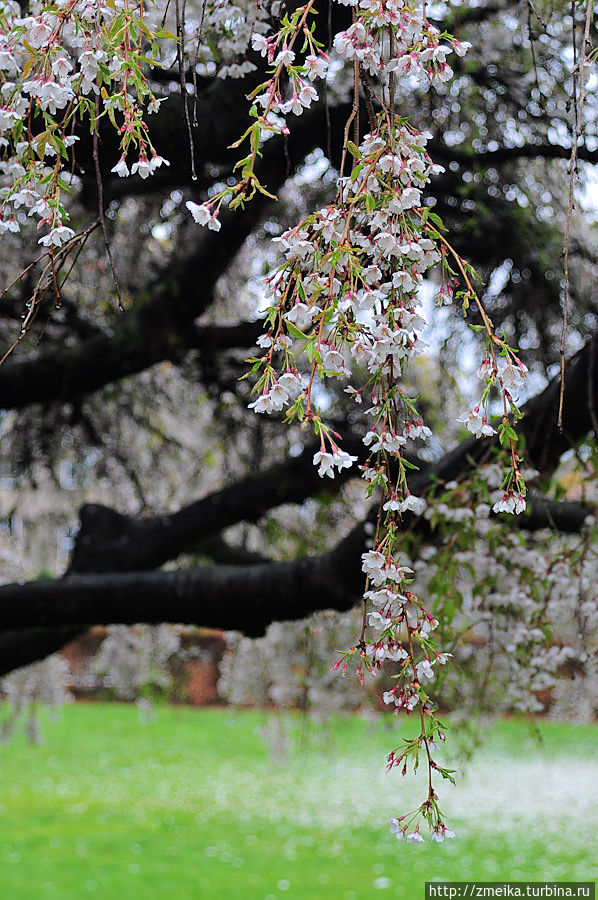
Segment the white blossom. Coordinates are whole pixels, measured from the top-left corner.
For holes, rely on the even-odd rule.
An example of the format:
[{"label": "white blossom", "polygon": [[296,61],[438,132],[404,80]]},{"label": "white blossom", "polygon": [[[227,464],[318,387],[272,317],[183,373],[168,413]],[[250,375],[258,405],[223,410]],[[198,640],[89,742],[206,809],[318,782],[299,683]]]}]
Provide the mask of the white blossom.
[{"label": "white blossom", "polygon": [[406,835],[407,842],[416,844],[419,843],[423,843],[424,839],[421,835],[417,829],[411,833]]},{"label": "white blossom", "polygon": [[120,177],[127,177],[129,174],[129,170],[124,157],[122,157],[118,162],[111,170]]},{"label": "white blossom", "polygon": [[74,230],[66,226],[59,226],[52,228],[48,234],[38,240],[38,243],[50,248],[59,247],[69,242],[73,238],[75,234]]},{"label": "white blossom", "polygon": [[466,424],[467,429],[477,438],[494,435],[496,432],[494,428],[488,424],[486,416],[480,412],[479,407],[475,407],[472,411],[464,414],[456,419],[457,421]]},{"label": "white blossom", "polygon": [[347,452],[339,450],[335,448],[333,452],[319,451],[314,455],[313,460],[314,465],[319,466],[318,473],[322,478],[325,474],[330,477],[334,477],[334,466],[340,471],[344,468],[350,468],[353,463],[357,460],[357,456],[350,456]]}]

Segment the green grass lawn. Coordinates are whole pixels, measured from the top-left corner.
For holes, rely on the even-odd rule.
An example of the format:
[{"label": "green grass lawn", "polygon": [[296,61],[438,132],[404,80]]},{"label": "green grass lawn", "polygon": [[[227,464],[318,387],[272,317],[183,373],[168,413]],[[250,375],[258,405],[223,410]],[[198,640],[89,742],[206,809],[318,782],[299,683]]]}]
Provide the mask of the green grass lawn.
[{"label": "green grass lawn", "polygon": [[334,722],[325,738],[318,735],[286,765],[273,761],[257,733],[266,713],[160,707],[155,722],[140,724],[135,706],[80,703],[66,708],[57,722],[44,723],[45,744],[30,747],[20,736],[0,748],[0,900],[51,898],[200,898],[208,900],[329,900],[361,900],[381,896],[423,900],[425,880],[595,880],[598,870],[598,760],[598,727],[540,723],[543,742],[538,746],[524,721],[503,720],[494,727],[455,788],[445,782],[440,791],[448,822],[459,837],[442,845],[400,845],[388,832],[385,819],[416,804],[422,788],[410,778],[384,774],[384,756],[399,736],[381,724],[354,719]]}]

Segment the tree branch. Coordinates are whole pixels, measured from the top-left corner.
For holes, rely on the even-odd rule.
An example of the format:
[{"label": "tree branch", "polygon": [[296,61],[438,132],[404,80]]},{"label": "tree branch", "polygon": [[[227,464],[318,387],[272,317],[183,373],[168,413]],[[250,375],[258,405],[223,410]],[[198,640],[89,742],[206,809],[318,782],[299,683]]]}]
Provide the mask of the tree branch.
[{"label": "tree branch", "polygon": [[[593,516],[594,511],[585,505],[566,501],[558,502],[541,497],[533,497],[528,504],[527,512],[509,521],[514,521],[515,527],[528,531],[547,529],[561,533],[575,534],[580,532],[588,518]],[[503,516],[503,521],[508,521],[507,517]]]},{"label": "tree branch", "polygon": [[319,609],[348,609],[359,599],[361,588],[360,564],[347,567],[344,553],[333,552],[317,556],[300,558],[294,561],[238,566],[220,565],[183,569],[173,572],[139,572],[81,575],[73,575],[66,579],[49,579],[0,587],[0,620],[9,633],[30,629],[33,621],[38,628],[83,628],[96,624],[177,622],[224,629],[237,629],[248,635],[262,634],[270,622],[300,619]]},{"label": "tree branch", "polygon": [[[524,416],[517,428],[525,440],[524,461],[538,470],[543,479],[549,477],[557,467],[563,453],[575,447],[594,427],[598,414],[596,399],[598,395],[598,368],[593,361],[598,345],[598,331],[588,339],[582,349],[569,360],[565,372],[565,401],[562,431],[557,426],[560,377],[553,379],[543,391],[526,402],[522,408]],[[413,493],[420,493],[426,490],[431,480],[450,481],[461,478],[483,459],[489,458],[490,451],[498,444],[496,436],[478,440],[472,437],[464,441],[422,472],[414,474],[410,482],[410,488]]]},{"label": "tree branch", "polygon": [[[323,490],[337,491],[343,482],[356,474],[356,470],[344,470],[330,485],[319,478],[311,460],[315,447],[309,447],[300,457],[286,460],[257,475],[253,475],[187,506],[172,515],[133,519],[100,506],[84,506],[81,512],[81,526],[71,564],[71,571],[128,571],[155,568],[181,554],[192,543],[241,521],[256,521],[269,509],[287,502],[299,502]],[[597,339],[595,335],[568,364],[566,375],[566,400],[562,433],[557,427],[559,380],[555,379],[546,389],[523,406],[524,417],[519,427],[525,441],[525,461],[537,469],[544,478],[552,474],[564,452],[572,447],[592,429],[598,411],[594,407],[594,398],[598,396],[598,368],[592,361]],[[447,482],[464,477],[475,465],[488,458],[496,444],[496,438],[477,440],[473,437],[464,441],[436,462],[409,474],[409,488],[416,495],[424,494],[434,481]],[[364,450],[361,441],[352,435],[343,442],[344,449],[363,460]],[[565,531],[578,530],[585,516],[581,512],[571,527],[566,516],[557,527]],[[534,503],[536,511],[525,528],[551,527],[549,521],[542,526],[538,503]]]},{"label": "tree branch", "polygon": [[[73,553],[69,572],[121,572],[154,569],[194,547],[196,543],[241,521],[255,522],[270,509],[285,503],[297,503],[317,494],[337,493],[344,482],[355,475],[356,471],[344,470],[333,480],[320,478],[312,461],[313,454],[319,449],[319,443],[307,446],[300,456],[287,459],[256,475],[252,475],[190,504],[173,514],[136,519],[99,505],[84,505],[80,512],[81,525]],[[358,437],[350,436],[343,441],[343,448],[352,454],[364,456],[364,446]]]},{"label": "tree branch", "polygon": [[[367,541],[365,523],[360,523],[331,552],[284,563],[253,561],[249,565],[197,567],[170,572],[141,572],[71,575],[66,579],[51,579],[0,587],[0,620],[7,632],[0,636],[0,675],[62,647],[87,627],[98,624],[183,623],[228,630],[233,628],[249,636],[261,636],[271,622],[299,620],[321,609],[348,610],[360,600],[364,582],[360,558]],[[572,503],[558,504],[539,500],[525,517],[518,517],[517,526],[533,529],[555,526],[563,530],[579,530],[589,512],[588,508]]]}]

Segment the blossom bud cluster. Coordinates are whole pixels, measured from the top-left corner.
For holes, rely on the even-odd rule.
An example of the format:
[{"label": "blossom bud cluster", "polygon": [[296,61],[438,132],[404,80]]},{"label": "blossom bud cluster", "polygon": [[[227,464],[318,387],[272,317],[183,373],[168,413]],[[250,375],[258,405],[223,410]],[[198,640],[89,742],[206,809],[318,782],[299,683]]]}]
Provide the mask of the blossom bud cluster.
[{"label": "blossom bud cluster", "polygon": [[[352,657],[358,655],[357,673],[363,683],[366,671],[375,674],[387,659],[398,664],[397,685],[383,697],[397,711],[412,712],[419,706],[433,732],[438,726],[424,686],[435,678],[435,666],[445,664],[449,654],[438,652],[430,635],[439,623],[409,588],[411,569],[397,562],[395,549],[403,515],[422,515],[427,503],[409,493],[403,452],[409,442],[430,437],[413,401],[399,386],[406,362],[422,353],[424,321],[416,311],[417,295],[425,272],[443,260],[435,225],[422,210],[421,190],[436,169],[425,151],[426,137],[398,119],[390,134],[382,126],[350,149],[356,161],[351,175],[340,181],[338,202],[318,211],[278,238],[286,259],[266,283],[271,304],[267,319],[268,329],[259,342],[267,352],[254,360],[253,372],[262,372],[257,384],[258,398],[250,405],[257,412],[276,412],[285,407],[287,419],[312,425],[322,444],[314,459],[321,477],[350,466],[356,459],[340,449],[334,432],[322,421],[312,395],[315,378],[347,378],[347,349],[368,374],[368,382],[358,390],[350,386],[345,390],[360,404],[364,394],[371,400],[371,424],[363,440],[371,455],[363,468],[370,494],[377,485],[383,490],[374,548],[363,555],[363,568],[367,578],[364,596],[365,624],[375,636],[368,640],[363,629],[360,641],[335,664],[346,672]],[[432,790],[418,814],[429,821],[433,835],[444,834],[441,815]],[[423,727],[418,747],[433,767],[429,734]],[[299,375],[296,359],[303,351],[311,365],[310,374]],[[294,378],[292,393],[285,388],[288,378]],[[393,765],[405,765],[405,756],[399,755]]]},{"label": "blossom bud cluster", "polygon": [[437,88],[443,85],[452,78],[453,72],[446,60],[448,55],[454,52],[459,56],[464,56],[471,44],[465,42],[459,42],[446,32],[442,33],[425,18],[425,5],[406,3],[401,0],[340,0],[355,9],[354,21],[348,29],[336,35],[334,42],[334,48],[340,56],[350,62],[356,61],[368,72],[383,84],[387,84],[391,77],[409,78],[418,82],[424,89],[431,85]]},{"label": "blossom bud cluster", "polygon": [[194,61],[202,75],[215,75],[221,79],[240,79],[256,70],[256,65],[248,56],[252,48],[253,39],[266,34],[270,29],[270,21],[279,17],[282,5],[280,0],[235,0],[234,4],[224,0],[212,0],[201,5],[200,15],[193,18],[188,7],[184,25],[185,39],[194,53]]},{"label": "blossom bud cluster", "polygon": [[[257,386],[262,395],[251,406],[258,412],[273,412],[287,406],[287,418],[311,423],[321,437],[322,451],[338,456],[339,448],[311,402],[314,378],[346,378],[351,373],[346,360],[346,352],[369,373],[368,385],[358,390],[350,386],[345,389],[358,403],[370,398],[372,423],[363,439],[371,455],[400,453],[410,440],[425,439],[430,435],[411,400],[394,383],[408,360],[418,357],[426,347],[420,335],[426,323],[415,308],[424,273],[440,261],[441,255],[421,208],[421,191],[431,174],[441,169],[434,166],[424,150],[427,137],[398,121],[391,134],[381,129],[366,135],[359,147],[352,146],[355,164],[351,175],[341,180],[339,201],[315,212],[274,241],[279,243],[286,259],[265,284],[270,307],[267,317],[268,329],[258,342],[267,352],[254,360],[254,372],[263,371]],[[294,360],[303,351],[311,365],[310,375],[301,379]],[[386,480],[382,467],[370,466],[367,480]],[[286,389],[292,375],[293,391]]]}]

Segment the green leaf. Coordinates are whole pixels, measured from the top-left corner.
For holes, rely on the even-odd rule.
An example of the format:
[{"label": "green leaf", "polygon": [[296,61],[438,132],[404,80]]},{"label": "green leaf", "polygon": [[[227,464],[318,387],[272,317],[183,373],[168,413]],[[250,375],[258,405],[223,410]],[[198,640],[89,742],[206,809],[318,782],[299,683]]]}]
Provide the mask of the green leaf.
[{"label": "green leaf", "polygon": [[178,39],[175,35],[162,28],[153,34],[156,39],[166,39],[173,40],[177,41]]},{"label": "green leaf", "polygon": [[306,340],[307,336],[298,328],[291,322],[290,323],[287,319],[286,324],[287,330],[293,337]]},{"label": "green leaf", "polygon": [[429,221],[435,224],[440,231],[445,231],[447,230],[443,223],[441,218],[437,214],[433,212],[429,212],[428,217]]}]

